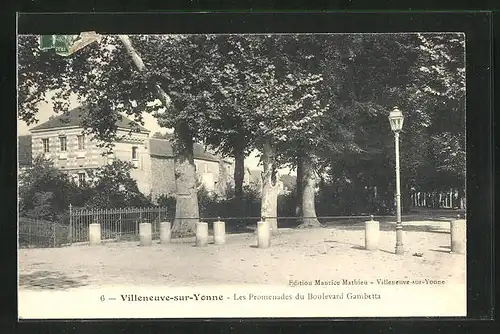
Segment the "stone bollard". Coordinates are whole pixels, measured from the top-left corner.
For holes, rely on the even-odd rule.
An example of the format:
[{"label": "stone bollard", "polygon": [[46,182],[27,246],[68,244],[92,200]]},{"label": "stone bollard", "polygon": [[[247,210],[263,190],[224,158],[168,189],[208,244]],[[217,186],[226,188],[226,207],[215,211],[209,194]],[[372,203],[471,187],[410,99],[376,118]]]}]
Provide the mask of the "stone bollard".
[{"label": "stone bollard", "polygon": [[166,244],[170,243],[171,239],[171,226],[170,222],[160,222],[159,226],[160,230],[160,243],[162,244]]},{"label": "stone bollard", "polygon": [[218,220],[219,221],[215,221],[213,226],[214,234],[214,244],[218,245],[225,244],[225,222]]},{"label": "stone bollard", "polygon": [[365,221],[365,249],[368,250],[378,250],[379,236],[379,222],[373,220],[373,216],[372,214],[370,221]]},{"label": "stone bollard", "polygon": [[268,221],[259,221],[257,224],[257,234],[258,248],[266,248],[270,247],[270,232],[271,234],[270,226]]},{"label": "stone bollard", "polygon": [[101,243],[101,225],[98,223],[91,223],[93,224],[89,224],[89,244],[92,245],[100,245]]},{"label": "stone bollard", "polygon": [[466,219],[457,219],[450,222],[450,229],[451,249],[451,253],[461,254],[465,254],[466,244]]},{"label": "stone bollard", "polygon": [[152,244],[152,228],[151,223],[141,223],[140,222],[139,227],[140,246],[151,246]]},{"label": "stone bollard", "polygon": [[196,223],[196,246],[201,247],[206,246],[208,243],[208,223],[204,222],[200,222]]}]

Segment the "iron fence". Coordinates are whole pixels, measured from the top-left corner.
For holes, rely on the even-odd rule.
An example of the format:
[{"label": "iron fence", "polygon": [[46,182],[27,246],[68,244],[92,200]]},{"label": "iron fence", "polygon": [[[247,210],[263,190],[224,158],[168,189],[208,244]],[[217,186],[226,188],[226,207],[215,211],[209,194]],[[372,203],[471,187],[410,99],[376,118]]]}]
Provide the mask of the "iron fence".
[{"label": "iron fence", "polygon": [[139,236],[139,224],[147,222],[152,224],[153,239],[159,238],[159,223],[167,218],[167,208],[159,207],[129,208],[97,209],[99,208],[74,208],[70,205],[69,215],[70,243],[85,242],[89,240],[88,236],[89,226],[92,222],[101,224],[101,240],[136,240]]},{"label": "iron fence", "polygon": [[21,217],[19,219],[18,229],[19,247],[22,248],[39,248],[58,247],[69,242],[69,226],[50,221],[33,218]]},{"label": "iron fence", "polygon": [[415,191],[411,193],[410,198],[411,202],[414,207],[421,207],[434,208],[451,209],[455,208],[462,209],[466,209],[466,198],[459,196],[460,192],[459,189],[450,189],[449,191],[443,192],[436,191],[432,192],[425,192]]}]

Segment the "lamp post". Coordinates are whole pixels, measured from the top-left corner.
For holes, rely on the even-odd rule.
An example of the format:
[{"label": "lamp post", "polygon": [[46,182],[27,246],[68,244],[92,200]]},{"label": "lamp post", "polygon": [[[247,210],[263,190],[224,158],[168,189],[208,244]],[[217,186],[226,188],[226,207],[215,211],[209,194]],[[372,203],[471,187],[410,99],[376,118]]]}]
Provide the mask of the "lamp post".
[{"label": "lamp post", "polygon": [[399,134],[402,128],[404,120],[404,117],[401,111],[395,106],[388,116],[391,128],[395,135],[395,158],[396,186],[396,243],[395,254],[401,255],[404,254],[404,251],[402,239],[402,232],[403,228],[401,220],[401,204],[400,181],[400,174],[399,141]]}]

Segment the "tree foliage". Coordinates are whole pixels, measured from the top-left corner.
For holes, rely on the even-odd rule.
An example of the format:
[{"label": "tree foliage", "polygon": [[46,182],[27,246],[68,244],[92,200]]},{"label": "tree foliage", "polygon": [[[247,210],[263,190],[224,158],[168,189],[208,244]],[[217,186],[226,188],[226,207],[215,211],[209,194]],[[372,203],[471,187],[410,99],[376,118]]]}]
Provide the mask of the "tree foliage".
[{"label": "tree foliage", "polygon": [[351,115],[355,115],[352,128],[355,134],[354,142],[361,151],[357,153],[346,153],[336,160],[332,160],[329,167],[333,182],[338,186],[344,185],[349,189],[360,188],[360,198],[367,192],[373,192],[373,187],[377,187],[379,196],[392,203],[394,184],[394,139],[387,120],[388,113],[393,106],[397,106],[404,112],[405,121],[401,138],[401,171],[403,191],[403,200],[408,200],[411,187],[422,191],[464,188],[465,154],[465,109],[464,98],[465,86],[464,37],[459,34],[410,34],[406,35],[355,35],[350,43],[350,56],[342,58],[345,65],[345,77],[337,100],[343,108],[350,110]]},{"label": "tree foliage", "polygon": [[[192,144],[197,141],[205,143],[224,156],[241,157],[256,148],[262,153],[264,191],[262,201],[263,215],[275,216],[276,194],[272,195],[276,180],[276,170],[283,166],[297,167],[305,160],[307,173],[298,180],[299,188],[315,186],[310,181],[315,173],[325,177],[322,184],[357,192],[377,191],[380,196],[390,201],[394,186],[394,139],[387,120],[388,113],[396,105],[405,113],[405,124],[401,135],[402,183],[406,194],[412,189],[444,189],[463,186],[465,178],[465,92],[464,35],[450,34],[390,34],[315,35],[301,34],[273,35],[164,35],[134,36],[130,39],[144,61],[144,71],[138,71],[117,36],[105,36],[100,44],[94,43],[67,58],[39,51],[36,36],[21,36],[19,42],[19,117],[31,125],[36,119],[36,104],[52,91],[56,112],[66,111],[68,95],[75,94],[90,107],[85,119],[86,129],[98,138],[110,142],[116,134],[115,121],[121,113],[134,116],[134,122],[141,123],[144,111],[153,113],[161,126],[175,129],[173,138],[176,155],[178,190],[193,197],[196,193]],[[173,102],[167,106],[158,102],[157,86],[162,86]],[[50,194],[39,194],[36,200],[43,204],[51,200]],[[186,201],[184,206],[197,207],[190,214],[196,215],[198,203]],[[307,201],[315,201],[310,192]]]},{"label": "tree foliage", "polygon": [[130,162],[116,160],[111,163],[95,170],[90,170],[88,176],[89,180],[84,186],[85,192],[90,195],[85,202],[85,206],[104,208],[127,207],[141,207],[151,205],[151,201],[140,192],[136,180],[132,178],[131,173],[133,166]]},{"label": "tree foliage", "polygon": [[76,185],[68,176],[53,166],[52,162],[42,157],[35,157],[33,164],[30,168],[19,175],[19,210],[21,215],[31,218],[50,220],[56,220],[60,218],[60,214],[68,209],[70,203],[78,201],[81,192]]},{"label": "tree foliage", "polygon": [[85,184],[78,185],[75,180],[65,173],[53,166],[53,162],[40,156],[34,159],[33,164],[29,169],[20,174],[19,203],[21,216],[52,221],[63,221],[70,204],[76,207],[112,208],[129,207],[138,207],[151,205],[150,201],[139,191],[136,181],[129,175],[133,165],[127,162],[115,161],[109,165],[90,171]]}]

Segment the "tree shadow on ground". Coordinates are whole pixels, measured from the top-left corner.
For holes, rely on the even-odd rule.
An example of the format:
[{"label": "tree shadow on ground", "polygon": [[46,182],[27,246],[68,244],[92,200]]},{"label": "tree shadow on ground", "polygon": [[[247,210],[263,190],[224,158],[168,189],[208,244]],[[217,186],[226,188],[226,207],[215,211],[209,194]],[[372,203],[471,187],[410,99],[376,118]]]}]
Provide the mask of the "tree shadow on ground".
[{"label": "tree shadow on ground", "polygon": [[437,249],[430,249],[430,251],[436,252],[449,254],[450,252],[449,250]]},{"label": "tree shadow on ground", "polygon": [[[420,225],[405,225],[403,222],[403,230],[410,232],[424,232],[444,234],[450,234],[450,231],[436,226],[423,223]],[[328,223],[328,227],[334,227],[335,229],[353,231],[360,230],[360,231],[365,229],[364,223],[346,223],[342,224],[334,223]],[[379,225],[379,230],[383,232],[391,231],[395,231],[395,224],[387,223],[382,223],[382,221]]]},{"label": "tree shadow on ground", "polygon": [[19,287],[30,289],[64,290],[80,287],[88,285],[86,281],[89,277],[87,275],[83,275],[76,277],[69,277],[63,273],[56,271],[39,271],[29,274],[19,274]]},{"label": "tree shadow on ground", "polygon": [[373,250],[368,250],[363,246],[351,243],[338,241],[334,240],[324,240],[325,243],[337,243],[351,246],[352,249],[359,250],[369,253],[373,253],[377,251],[378,251],[390,254],[394,254],[394,252],[388,251],[383,249]]}]

